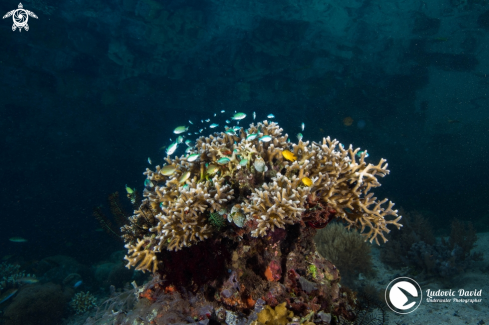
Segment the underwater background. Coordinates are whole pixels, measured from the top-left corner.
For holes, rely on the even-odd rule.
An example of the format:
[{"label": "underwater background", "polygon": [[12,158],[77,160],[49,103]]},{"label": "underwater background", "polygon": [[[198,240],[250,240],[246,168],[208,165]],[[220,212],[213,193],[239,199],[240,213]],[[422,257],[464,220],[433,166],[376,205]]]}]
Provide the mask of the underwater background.
[{"label": "underwater background", "polygon": [[[107,196],[117,190],[127,211],[133,210],[126,196],[126,186],[142,190],[149,156],[154,165],[163,163],[166,148],[176,137],[172,130],[181,125],[189,126],[189,140],[205,125],[204,134],[210,134],[209,123],[217,123],[221,129],[237,111],[248,115],[240,124],[247,127],[256,111],[257,121],[263,121],[270,113],[291,139],[301,132],[307,140],[318,141],[327,136],[368,151],[372,160],[387,159],[390,172],[375,193],[379,198],[387,197],[406,211],[418,211],[429,221],[436,236],[448,236],[453,218],[471,222],[478,233],[489,232],[488,180],[489,146],[489,2],[485,0],[389,1],[336,0],[252,1],[200,0],[130,0],[78,1],[27,0],[21,3],[38,16],[28,20],[29,30],[12,31],[12,18],[4,18],[0,25],[0,184],[1,209],[0,254],[6,263],[22,264],[24,269],[35,272],[37,263],[46,257],[60,255],[69,256],[88,268],[109,258],[114,252],[124,250],[123,243],[104,233],[92,213],[96,206],[108,207]],[[17,2],[1,1],[0,8],[4,14],[17,8]],[[24,242],[8,240],[20,236]]]}]

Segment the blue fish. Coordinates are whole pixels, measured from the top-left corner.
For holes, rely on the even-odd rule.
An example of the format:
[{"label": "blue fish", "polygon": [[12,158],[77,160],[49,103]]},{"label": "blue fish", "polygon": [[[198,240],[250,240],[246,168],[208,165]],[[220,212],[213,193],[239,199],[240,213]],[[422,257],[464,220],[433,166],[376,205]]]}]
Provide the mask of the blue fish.
[{"label": "blue fish", "polygon": [[84,281],[80,280],[76,282],[73,287],[76,288],[78,288],[83,282]]},{"label": "blue fish", "polygon": [[9,289],[3,293],[0,297],[0,304],[8,300],[12,297],[17,293],[18,289]]}]

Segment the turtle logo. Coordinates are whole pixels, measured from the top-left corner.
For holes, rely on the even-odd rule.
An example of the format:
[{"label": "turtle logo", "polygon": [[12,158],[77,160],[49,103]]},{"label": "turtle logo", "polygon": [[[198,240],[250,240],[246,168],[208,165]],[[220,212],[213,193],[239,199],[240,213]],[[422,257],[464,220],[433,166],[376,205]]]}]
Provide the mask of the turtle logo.
[{"label": "turtle logo", "polygon": [[13,17],[13,21],[12,30],[15,31],[18,27],[18,29],[20,33],[23,27],[27,32],[29,29],[29,27],[27,23],[28,21],[28,17],[30,16],[37,19],[39,17],[31,11],[23,9],[23,6],[20,2],[17,9],[9,12],[3,16],[3,19],[7,18],[11,16]]}]

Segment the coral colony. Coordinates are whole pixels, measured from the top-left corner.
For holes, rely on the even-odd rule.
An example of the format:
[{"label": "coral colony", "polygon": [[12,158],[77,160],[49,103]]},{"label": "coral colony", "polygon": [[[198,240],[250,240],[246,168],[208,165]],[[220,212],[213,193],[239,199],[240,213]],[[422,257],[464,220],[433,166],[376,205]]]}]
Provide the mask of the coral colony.
[{"label": "coral colony", "polygon": [[[388,174],[386,161],[382,159],[375,165],[366,162],[366,152],[359,153],[361,149],[346,148],[336,140],[324,138],[321,143],[303,142],[300,136],[298,143],[288,142],[288,135],[276,123],[265,121],[237,130],[230,128],[224,132],[197,139],[195,145],[186,157],[166,157],[166,164],[145,172],[148,182],[143,194],[145,199],[122,231],[128,252],[126,258],[128,267],[153,272],[155,276],[139,295],[153,301],[160,301],[158,295],[179,294],[186,295],[193,294],[191,307],[185,311],[187,317],[209,324],[327,324],[333,319],[354,319],[355,294],[340,285],[340,271],[330,262],[317,253],[313,238],[317,230],[324,227],[333,219],[339,219],[351,227],[359,228],[367,241],[387,241],[384,235],[390,231],[387,226],[401,227],[397,210],[392,210],[394,203],[376,199],[370,189],[381,186],[377,179]],[[166,309],[161,309],[152,315],[155,324],[165,318]]]}]

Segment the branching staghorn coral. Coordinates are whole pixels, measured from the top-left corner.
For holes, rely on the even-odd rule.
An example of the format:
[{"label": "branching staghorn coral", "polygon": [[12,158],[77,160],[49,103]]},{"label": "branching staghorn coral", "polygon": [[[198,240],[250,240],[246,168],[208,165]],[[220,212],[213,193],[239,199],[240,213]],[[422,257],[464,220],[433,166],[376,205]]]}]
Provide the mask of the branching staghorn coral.
[{"label": "branching staghorn coral", "polygon": [[257,216],[258,227],[250,233],[253,237],[264,236],[269,229],[273,230],[275,227],[284,229],[286,224],[293,224],[299,222],[301,214],[304,210],[302,207],[305,199],[309,193],[308,189],[304,187],[297,187],[299,182],[296,176],[291,180],[279,173],[277,176],[272,179],[272,183],[268,184],[263,184],[263,190],[257,189],[253,189],[250,202],[244,205],[244,211],[251,216]]},{"label": "branching staghorn coral", "polygon": [[[367,240],[379,244],[379,237],[386,242],[384,234],[389,232],[388,225],[400,226],[397,211],[392,209],[394,204],[386,199],[378,201],[369,190],[381,186],[377,179],[389,173],[384,158],[376,165],[366,162],[366,153],[359,154],[360,149],[345,148],[336,140],[325,138],[319,143],[300,140],[296,143],[287,142],[288,136],[276,123],[264,121],[250,126],[246,131],[242,127],[237,133],[230,129],[225,132],[199,138],[189,155],[198,154],[198,159],[183,156],[172,158],[168,155],[165,166],[157,166],[155,171],[148,169],[144,173],[152,185],[145,188],[143,195],[146,199],[134,216],[129,218],[130,224],[122,228],[128,251],[127,266],[154,272],[158,269],[158,254],[166,250],[173,251],[188,247],[222,233],[229,238],[237,238],[248,232],[252,237],[263,237],[276,228],[286,229],[288,225],[299,224],[316,228],[324,227],[332,217],[341,219],[350,227],[359,228]],[[219,213],[225,219],[223,227],[212,226],[211,213]]]},{"label": "branching staghorn coral", "polygon": [[[365,163],[366,152],[363,152],[357,162],[357,153],[361,150],[358,148],[353,150],[351,145],[347,150],[336,140],[332,140],[328,137],[323,139],[322,145],[314,143],[310,146],[304,146],[301,140],[298,145],[293,145],[293,152],[302,158],[295,168],[299,168],[299,178],[303,173],[314,181],[310,191],[318,195],[335,210],[338,217],[347,222],[349,228],[353,226],[360,228],[362,233],[368,226],[369,232],[364,235],[371,243],[374,239],[378,245],[378,235],[386,242],[384,234],[389,232],[387,225],[392,224],[398,228],[402,226],[397,222],[402,218],[397,215],[397,210],[392,210],[393,203],[389,202],[387,207],[382,207],[387,200],[378,201],[369,191],[373,188],[381,186],[376,177],[383,177],[388,174],[387,165],[383,159],[376,165]],[[386,220],[386,216],[394,216],[394,220]]]}]

